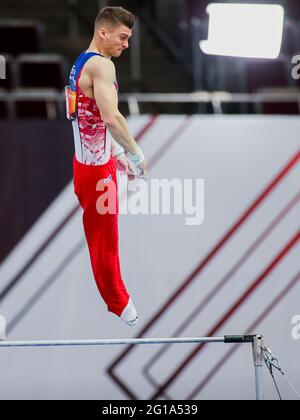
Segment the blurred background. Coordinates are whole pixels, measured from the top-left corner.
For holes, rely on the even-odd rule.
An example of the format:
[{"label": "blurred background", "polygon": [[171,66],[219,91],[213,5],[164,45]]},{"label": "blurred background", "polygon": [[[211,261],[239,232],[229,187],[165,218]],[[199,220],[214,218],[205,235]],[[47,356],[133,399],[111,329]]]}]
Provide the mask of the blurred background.
[{"label": "blurred background", "polygon": [[[8,338],[48,338],[142,336],[200,335],[226,333],[264,332],[276,348],[300,385],[299,342],[291,337],[293,315],[299,313],[299,243],[300,77],[292,77],[293,57],[300,55],[300,0],[254,1],[250,3],[281,4],[285,10],[282,47],[279,57],[273,60],[206,55],[199,49],[199,41],[207,39],[208,29],[207,0],[139,0],[108,1],[86,0],[0,0],[0,53],[5,59],[5,78],[0,78],[0,186],[1,196],[0,219],[0,312],[8,318]],[[64,87],[68,82],[68,74],[77,55],[89,46],[93,33],[94,21],[99,9],[105,5],[125,7],[136,15],[136,24],[130,47],[115,63],[119,85],[120,111],[127,117],[130,128],[150,161],[150,177],[203,178],[206,183],[206,217],[203,226],[188,228],[174,216],[147,217],[126,215],[120,216],[120,243],[124,274],[141,310],[141,323],[139,332],[125,331],[100,303],[92,277],[81,224],[81,214],[72,190],[72,160],[74,151],[71,127],[65,116]],[[49,353],[21,352],[0,353],[0,398],[148,398],[168,376],[168,362],[174,368],[183,352],[182,348],[173,351],[149,374],[149,365],[142,366],[143,353],[123,367],[119,348],[105,353],[100,364],[95,349],[88,362],[86,353],[73,350]],[[162,398],[253,398],[251,354],[240,347],[235,360],[221,368],[229,356],[215,350],[197,355],[198,371],[203,373],[200,386],[193,376],[193,365],[163,393]],[[224,316],[241,292],[244,313],[237,312],[232,320]],[[209,311],[197,318],[189,313],[201,303]],[[178,312],[193,319],[178,331]],[[115,358],[119,360],[123,382],[113,371]],[[127,388],[127,370],[138,376]],[[216,365],[218,373],[214,379],[206,367]],[[255,291],[247,302],[247,289],[253,282]],[[266,396],[276,398],[270,381]],[[12,363],[21,374],[21,380],[12,374]],[[184,290],[189,290],[190,276],[196,281],[185,297]],[[24,380],[32,376],[32,386],[26,388]],[[294,395],[285,388],[285,397],[292,399]],[[207,281],[197,282],[200,271]],[[189,384],[199,385],[194,389],[186,393]],[[227,386],[228,378],[235,378],[231,388]],[[175,302],[178,290],[182,300]],[[270,281],[258,291],[264,280]]]}]

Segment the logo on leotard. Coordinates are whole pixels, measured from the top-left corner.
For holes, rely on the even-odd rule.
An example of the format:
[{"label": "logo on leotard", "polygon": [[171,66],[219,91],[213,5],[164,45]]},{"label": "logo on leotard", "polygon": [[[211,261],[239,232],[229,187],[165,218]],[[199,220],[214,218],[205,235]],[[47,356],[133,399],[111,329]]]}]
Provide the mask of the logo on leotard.
[{"label": "logo on leotard", "polygon": [[109,175],[109,177],[103,180],[104,184],[106,184],[112,179],[112,175]]}]

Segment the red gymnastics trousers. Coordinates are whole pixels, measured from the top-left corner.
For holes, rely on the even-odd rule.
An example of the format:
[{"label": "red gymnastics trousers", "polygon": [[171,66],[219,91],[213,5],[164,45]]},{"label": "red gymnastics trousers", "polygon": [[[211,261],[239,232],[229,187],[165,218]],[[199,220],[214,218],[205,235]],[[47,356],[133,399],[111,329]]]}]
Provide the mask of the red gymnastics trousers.
[{"label": "red gymnastics trousers", "polygon": [[[74,189],[83,210],[83,223],[90,256],[93,273],[99,291],[107,306],[109,311],[114,313],[119,317],[129,301],[129,295],[127,291],[121,274],[119,256],[119,250],[118,219],[119,211],[117,177],[116,172],[117,168],[114,158],[111,157],[107,163],[102,165],[88,165],[80,163],[74,155],[73,165],[74,177]],[[99,204],[102,194],[108,195],[107,190],[109,190],[109,201],[114,204],[114,211],[99,212]]]}]

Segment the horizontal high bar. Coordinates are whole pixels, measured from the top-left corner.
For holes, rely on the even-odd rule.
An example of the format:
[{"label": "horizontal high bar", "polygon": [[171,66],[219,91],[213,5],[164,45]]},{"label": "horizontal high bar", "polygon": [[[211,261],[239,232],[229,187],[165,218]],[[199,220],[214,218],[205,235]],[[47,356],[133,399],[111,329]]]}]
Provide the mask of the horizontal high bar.
[{"label": "horizontal high bar", "polygon": [[145,338],[123,339],[105,339],[83,340],[58,340],[36,341],[0,341],[0,347],[44,347],[67,346],[105,346],[114,345],[153,344],[184,344],[207,343],[252,343],[254,339],[255,335],[239,335],[237,336],[209,337],[189,338]]}]

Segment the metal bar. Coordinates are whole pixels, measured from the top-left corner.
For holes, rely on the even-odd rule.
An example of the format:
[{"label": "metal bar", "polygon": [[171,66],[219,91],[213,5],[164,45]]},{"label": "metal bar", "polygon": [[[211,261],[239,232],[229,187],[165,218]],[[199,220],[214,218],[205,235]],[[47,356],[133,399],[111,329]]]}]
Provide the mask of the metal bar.
[{"label": "metal bar", "polygon": [[225,340],[224,337],[202,337],[200,338],[151,338],[129,339],[106,339],[84,340],[59,340],[37,341],[0,341],[0,347],[44,347],[67,346],[96,346],[119,345],[146,344],[164,344],[171,343],[175,344],[202,343],[224,343]]},{"label": "metal bar", "polygon": [[[163,94],[159,93],[147,94],[142,93],[122,94],[119,95],[119,100],[125,102],[132,99],[141,102],[149,103],[162,102],[168,103],[177,102],[189,103],[190,102],[208,102],[217,101],[221,103],[246,102],[270,102],[274,103],[279,102],[300,102],[300,94],[296,93],[282,94],[278,93],[270,94],[250,94],[236,93],[232,94],[227,92],[216,92],[198,91],[200,92],[186,93],[181,93]],[[25,91],[19,91],[8,93],[4,92],[0,92],[0,99],[5,101],[28,100],[48,100],[65,101],[65,94],[55,92],[55,90],[47,89],[29,89]]]},{"label": "metal bar", "polygon": [[202,56],[199,52],[199,41],[201,38],[201,22],[198,18],[194,17],[191,19],[192,37],[192,41],[193,63],[193,86],[194,90],[198,90],[203,89],[203,69]]},{"label": "metal bar", "polygon": [[0,314],[0,341],[6,339],[6,320],[4,316]]},{"label": "metal bar", "polygon": [[125,94],[120,94],[119,96],[120,100],[126,101],[133,96],[138,102],[207,102],[218,101],[222,103],[245,102],[285,102],[296,102],[300,100],[300,93],[290,93],[286,94],[282,93],[272,93],[250,94],[236,93],[232,94],[228,92],[218,92],[198,91],[200,92],[186,93],[181,93],[163,94],[159,93],[145,94],[141,93]]},{"label": "metal bar", "polygon": [[221,337],[210,337],[188,338],[146,338],[124,339],[105,339],[83,340],[59,340],[37,341],[7,341],[3,340],[5,337],[5,318],[2,316],[2,339],[0,338],[0,348],[17,347],[40,347],[85,346],[102,346],[144,344],[184,344],[207,343],[223,343],[227,344],[240,343],[252,343],[253,354],[255,369],[255,375],[256,397],[257,400],[264,400],[263,385],[263,354],[262,350],[263,340],[262,336],[256,335],[233,335]]},{"label": "metal bar", "polygon": [[212,101],[213,111],[214,109],[214,114],[220,115],[223,114],[222,103],[221,101],[213,99],[215,100]]},{"label": "metal bar", "polygon": [[140,115],[140,111],[138,101],[133,97],[131,97],[128,101],[128,106],[130,115]]},{"label": "metal bar", "polygon": [[263,337],[258,335],[259,336],[254,337],[252,344],[253,356],[254,363],[255,369],[255,378],[256,396],[256,400],[264,400],[263,383],[263,366],[264,364],[262,347],[263,345]]},{"label": "metal bar", "polygon": [[142,78],[141,71],[141,40],[140,21],[138,17],[136,17],[135,20],[135,25],[133,34],[132,39],[130,51],[131,67],[131,78],[133,82],[140,82],[141,78]]},{"label": "metal bar", "polygon": [[255,366],[255,372],[256,390],[256,400],[260,401],[264,400],[263,381],[263,366]]}]

